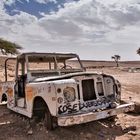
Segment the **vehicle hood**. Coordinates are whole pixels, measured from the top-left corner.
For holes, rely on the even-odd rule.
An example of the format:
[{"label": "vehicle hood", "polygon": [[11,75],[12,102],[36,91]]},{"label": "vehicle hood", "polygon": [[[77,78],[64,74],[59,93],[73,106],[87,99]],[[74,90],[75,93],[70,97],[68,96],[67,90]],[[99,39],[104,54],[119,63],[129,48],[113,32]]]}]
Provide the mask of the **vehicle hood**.
[{"label": "vehicle hood", "polygon": [[98,75],[103,73],[91,72],[79,72],[77,73],[73,73],[62,75],[50,77],[37,78],[32,81],[33,82],[37,82],[50,81],[55,80],[68,79],[76,76],[80,76],[87,75],[85,76],[90,75]]}]

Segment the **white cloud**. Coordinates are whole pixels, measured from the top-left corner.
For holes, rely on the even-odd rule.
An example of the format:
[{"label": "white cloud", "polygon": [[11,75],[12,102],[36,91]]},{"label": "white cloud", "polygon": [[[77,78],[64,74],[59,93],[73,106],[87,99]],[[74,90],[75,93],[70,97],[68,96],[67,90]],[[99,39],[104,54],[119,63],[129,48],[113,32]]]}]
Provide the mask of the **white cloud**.
[{"label": "white cloud", "polygon": [[14,4],[16,0],[5,0],[4,2],[5,4],[10,6],[10,5]]},{"label": "white cloud", "polygon": [[[75,32],[77,37],[77,30],[79,31],[78,34],[78,38],[83,37],[92,38],[93,41],[94,39],[102,37],[101,38],[105,35],[105,33],[112,31],[110,30],[117,30],[122,28],[126,26],[127,25],[134,24],[140,20],[140,10],[138,10],[135,6],[131,7],[126,4],[125,5],[123,4],[121,8],[122,10],[116,6],[114,4],[114,9],[112,4],[110,8],[109,9],[109,5],[105,5],[104,2],[98,2],[94,0],[81,0],[80,2],[76,2],[65,4],[65,8],[61,8],[58,12],[51,15],[47,15],[39,21],[41,26],[45,29],[52,32],[53,33],[57,33],[61,35],[64,35],[75,36]],[[69,34],[69,30],[73,32]],[[126,14],[126,10],[128,11]],[[67,30],[65,28],[66,26]],[[74,31],[71,30],[75,29],[74,30]]]},{"label": "white cloud", "polygon": [[24,0],[28,3],[29,3],[30,0]]},{"label": "white cloud", "polygon": [[[140,5],[137,0],[108,0],[110,1],[102,0],[99,1],[95,0],[81,0],[78,2],[70,2],[65,4],[64,8],[60,8],[58,12],[54,12],[50,15],[43,13],[39,13],[44,17],[40,19],[34,16],[24,12],[19,12],[17,15],[11,16],[6,13],[2,2],[0,5],[0,36],[9,40],[14,41],[24,46],[26,51],[37,51],[66,52],[76,52],[86,59],[110,59],[110,56],[114,54],[120,54],[123,59],[139,59],[139,56],[136,55],[136,51],[140,43],[139,39],[140,29]],[[45,2],[47,3],[50,0],[42,0],[42,3]]]},{"label": "white cloud", "polygon": [[57,0],[34,0],[39,3],[46,4],[49,2],[52,2],[57,3]]},{"label": "white cloud", "polygon": [[[3,0],[5,4],[10,6],[14,4],[15,4],[16,1],[22,3],[23,3],[23,0]],[[28,2],[30,0],[24,0]]]}]

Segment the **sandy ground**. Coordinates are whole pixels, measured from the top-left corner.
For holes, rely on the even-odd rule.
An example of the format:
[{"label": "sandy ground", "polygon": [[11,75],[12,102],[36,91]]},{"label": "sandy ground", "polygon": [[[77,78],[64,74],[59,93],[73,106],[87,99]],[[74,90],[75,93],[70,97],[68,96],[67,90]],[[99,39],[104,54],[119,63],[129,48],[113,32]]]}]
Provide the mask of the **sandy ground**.
[{"label": "sandy ground", "polygon": [[[140,114],[128,113],[130,114],[124,114],[118,115],[118,117],[115,122],[113,122],[109,120],[104,120],[92,122],[85,124],[78,125],[69,127],[59,127],[53,131],[47,131],[43,125],[43,122],[37,123],[30,121],[26,118],[15,113],[7,109],[6,106],[2,105],[1,107],[0,105],[0,140],[54,140],[106,140],[140,140]],[[105,68],[101,69],[90,69],[90,71],[98,71],[113,75],[115,77],[121,82],[122,86],[122,98],[126,100],[131,99],[131,100],[140,102],[140,73],[133,73],[125,72],[119,69],[113,68]],[[3,75],[1,72],[1,76]]]}]

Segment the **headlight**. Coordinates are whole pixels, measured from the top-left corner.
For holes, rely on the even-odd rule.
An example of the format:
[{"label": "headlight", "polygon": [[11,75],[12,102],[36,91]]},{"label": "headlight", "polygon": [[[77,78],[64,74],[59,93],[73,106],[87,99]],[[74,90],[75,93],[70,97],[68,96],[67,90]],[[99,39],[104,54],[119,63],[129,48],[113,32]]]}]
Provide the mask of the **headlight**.
[{"label": "headlight", "polygon": [[70,102],[74,101],[76,97],[75,96],[75,89],[72,87],[66,87],[63,91],[64,96],[65,100],[68,100],[66,101]]}]

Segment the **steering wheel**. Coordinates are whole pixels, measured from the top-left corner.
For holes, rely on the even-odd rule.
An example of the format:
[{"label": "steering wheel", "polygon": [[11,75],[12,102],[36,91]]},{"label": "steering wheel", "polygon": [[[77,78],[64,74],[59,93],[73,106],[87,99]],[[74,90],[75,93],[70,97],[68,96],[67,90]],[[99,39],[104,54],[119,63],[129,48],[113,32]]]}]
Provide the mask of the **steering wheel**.
[{"label": "steering wheel", "polygon": [[64,66],[60,68],[62,69],[72,69],[72,66],[68,65],[64,65]]}]

